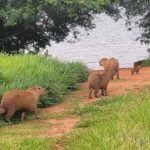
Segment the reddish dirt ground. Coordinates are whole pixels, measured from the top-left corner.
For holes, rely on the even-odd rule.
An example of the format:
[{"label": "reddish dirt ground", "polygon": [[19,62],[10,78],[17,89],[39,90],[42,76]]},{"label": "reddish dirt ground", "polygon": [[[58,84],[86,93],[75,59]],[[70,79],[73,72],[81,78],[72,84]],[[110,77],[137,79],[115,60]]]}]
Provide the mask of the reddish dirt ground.
[{"label": "reddish dirt ground", "polygon": [[[139,74],[135,75],[131,75],[131,70],[130,68],[120,69],[120,80],[115,79],[109,83],[108,88],[108,96],[111,97],[113,96],[131,92],[137,92],[145,86],[148,85],[150,85],[150,67],[146,67],[141,69]],[[100,99],[101,95],[99,98],[96,98],[88,99],[88,84],[89,83],[86,82],[82,83],[79,90],[71,93],[68,97],[67,95],[63,103],[57,105],[43,110],[51,114],[68,112],[74,109],[74,102],[73,104],[70,100],[72,99],[76,100],[76,98],[80,99],[79,104],[79,106],[84,105],[95,102],[95,101]],[[74,125],[78,123],[80,120],[80,118],[75,116],[69,116],[69,117],[61,119],[52,119],[48,120],[52,123],[53,127],[48,131],[48,135],[51,136],[60,136],[73,130]],[[90,72],[92,73],[96,72],[96,73],[100,72],[99,70],[95,70]]]},{"label": "reddish dirt ground", "polygon": [[50,137],[56,136],[60,136],[64,134],[64,133],[68,133],[73,130],[74,125],[78,123],[80,120],[80,118],[76,117],[68,117],[70,118],[58,119],[52,119],[49,121],[53,124],[53,128],[48,131],[48,136],[52,136]]}]

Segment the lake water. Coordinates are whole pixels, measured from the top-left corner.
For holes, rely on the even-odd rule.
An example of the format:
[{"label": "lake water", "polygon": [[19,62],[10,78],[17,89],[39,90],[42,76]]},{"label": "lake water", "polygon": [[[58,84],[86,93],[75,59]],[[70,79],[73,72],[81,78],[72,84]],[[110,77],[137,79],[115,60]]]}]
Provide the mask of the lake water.
[{"label": "lake water", "polygon": [[[60,44],[52,43],[52,46],[48,48],[49,52],[49,54],[62,60],[67,61],[72,61],[77,60],[81,61],[85,64],[91,69],[95,69],[99,68],[99,66],[98,62],[101,58],[106,57],[115,57],[119,59],[120,63],[120,67],[132,67],[134,61],[146,58],[148,57],[147,49],[147,45],[141,45],[139,41],[135,41],[135,40],[140,34],[139,28],[135,28],[135,29],[131,31],[127,31],[127,29],[125,25],[125,19],[122,19],[117,22],[116,22],[111,18],[106,15],[102,14],[101,15],[97,15],[95,20],[94,21],[96,25],[96,28],[87,32],[82,29],[80,29],[81,32],[77,41],[75,42],[68,43],[67,41],[71,39],[72,39],[71,34],[64,42],[58,43]],[[89,35],[86,33],[90,33]]]}]

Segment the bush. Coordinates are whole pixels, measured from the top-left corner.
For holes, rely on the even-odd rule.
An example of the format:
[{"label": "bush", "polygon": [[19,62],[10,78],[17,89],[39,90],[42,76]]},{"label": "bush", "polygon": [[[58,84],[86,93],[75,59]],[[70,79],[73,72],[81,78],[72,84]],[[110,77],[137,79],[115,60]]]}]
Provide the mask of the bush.
[{"label": "bush", "polygon": [[142,66],[146,67],[150,66],[150,58],[146,59],[145,59]]},{"label": "bush", "polygon": [[0,54],[0,61],[1,59],[0,68],[0,93],[1,95],[5,92],[12,89],[26,89],[32,86],[39,85],[46,87],[48,91],[48,95],[44,96],[39,102],[39,107],[44,107],[49,106],[61,100],[62,100],[63,96],[68,93],[68,92],[78,88],[79,86],[79,82],[85,81],[87,79],[88,71],[87,67],[81,63],[77,62],[69,63],[65,63],[53,58],[46,58],[42,56],[32,55],[10,55]]}]

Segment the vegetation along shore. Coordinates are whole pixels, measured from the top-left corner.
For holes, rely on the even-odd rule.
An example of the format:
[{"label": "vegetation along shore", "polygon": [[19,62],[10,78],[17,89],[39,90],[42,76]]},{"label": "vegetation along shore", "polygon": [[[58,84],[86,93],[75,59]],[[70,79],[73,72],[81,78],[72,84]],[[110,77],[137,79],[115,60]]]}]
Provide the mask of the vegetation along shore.
[{"label": "vegetation along shore", "polygon": [[[80,63],[64,63],[52,58],[46,58],[41,56],[27,55],[9,55],[0,54],[1,62],[0,66],[1,74],[1,85],[0,92],[2,96],[5,91],[12,89],[26,89],[31,86],[39,84],[46,87],[48,91],[48,94],[40,99],[38,107],[48,107],[46,108],[42,108],[37,111],[40,119],[36,120],[33,115],[27,115],[24,122],[19,122],[16,116],[12,121],[14,124],[10,125],[3,119],[3,115],[1,115],[0,122],[1,129],[0,136],[0,149],[4,150],[35,149],[45,150],[48,149],[57,150],[66,149],[71,150],[85,149],[89,150],[94,149],[138,149],[136,148],[145,149],[149,149],[149,115],[149,100],[150,94],[149,89],[150,79],[149,80],[150,67],[143,67],[138,75],[131,75],[130,69],[120,69],[120,80],[114,79],[108,87],[108,96],[106,97],[102,96],[99,98],[88,99],[88,88],[87,77],[89,73],[99,72],[99,70],[89,71],[86,66]],[[149,60],[144,61],[144,65],[148,66]],[[52,105],[57,103],[57,105],[53,106]],[[74,93],[70,91],[75,90]]]}]

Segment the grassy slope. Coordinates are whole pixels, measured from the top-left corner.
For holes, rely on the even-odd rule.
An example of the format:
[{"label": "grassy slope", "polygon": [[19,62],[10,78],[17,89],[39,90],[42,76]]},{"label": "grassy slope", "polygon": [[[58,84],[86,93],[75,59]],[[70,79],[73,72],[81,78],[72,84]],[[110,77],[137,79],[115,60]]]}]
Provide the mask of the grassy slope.
[{"label": "grassy slope", "polygon": [[[52,58],[47,59],[43,57],[39,56],[31,55],[20,55],[8,56],[0,53],[0,61],[1,59],[0,68],[0,96],[6,91],[12,89],[25,89],[31,86],[36,85],[40,85],[48,89],[48,95],[42,98],[39,104],[40,107],[48,106],[58,102],[58,101],[62,100],[63,96],[72,90],[78,88],[80,82],[86,80],[88,72],[86,67],[80,63],[64,63]],[[33,116],[28,116],[28,121],[18,124],[7,126],[7,124],[1,115],[0,126],[1,126],[0,130],[0,150],[21,150],[19,149],[28,150],[35,149],[40,150],[44,150],[51,149],[52,145],[52,138],[48,138],[44,136],[51,126],[51,123],[47,122],[48,121],[35,120]],[[41,112],[39,117],[47,119],[54,117],[61,117],[65,115],[61,114],[55,115],[56,116],[51,116],[42,112]],[[17,123],[17,120],[15,118],[14,123]]]},{"label": "grassy slope", "polygon": [[[150,95],[150,90],[146,90],[139,94],[128,94],[120,96],[115,97],[110,99],[101,100],[93,105],[83,107],[76,110],[75,113],[82,117],[82,122],[78,125],[79,129],[75,132],[65,137],[66,141],[65,140],[66,149],[71,150],[78,150],[82,149],[91,150],[97,150],[101,149],[106,150],[112,149],[117,150],[135,150],[139,149],[146,150],[150,149],[150,99],[149,101]],[[60,144],[64,143],[61,139]]]},{"label": "grassy slope", "polygon": [[[41,149],[45,150],[50,149],[54,149],[56,143],[62,147],[68,150],[79,150],[83,149],[88,150],[97,150],[102,149],[107,150],[111,149],[120,150],[135,150],[139,149],[142,150],[146,150],[150,149],[150,100],[149,102],[150,92],[148,88],[142,92],[138,94],[127,94],[107,99],[100,100],[93,104],[86,106],[82,106],[75,107],[74,114],[81,116],[82,120],[77,126],[75,131],[69,134],[62,137],[58,138],[45,137],[47,131],[51,129],[51,124],[47,120],[50,118],[61,118],[66,117],[72,114],[72,112],[65,113],[59,113],[52,116],[48,114],[43,114],[43,111],[40,115],[44,120],[34,120],[31,115],[27,120],[20,124],[2,127],[1,126],[0,139],[0,149],[5,150],[11,150],[15,149],[16,150],[20,148],[29,150],[30,149]],[[75,104],[78,97],[73,96],[72,99],[75,99],[73,103]]]},{"label": "grassy slope", "polygon": [[[51,127],[53,127],[50,121],[52,119],[60,119],[68,117],[71,115],[72,117],[72,113],[70,112],[64,112],[56,113],[52,114],[42,110],[43,109],[39,109],[39,113],[38,111],[39,117],[42,119],[36,120],[34,116],[26,116],[25,120],[22,122],[18,124],[19,123],[15,122],[16,124],[11,125],[7,125],[7,123],[5,122],[0,122],[0,150],[18,150],[22,149],[29,150],[35,149],[40,150],[47,150],[56,149],[52,147],[54,146],[56,141],[57,142],[55,138],[47,137],[48,133],[51,129]],[[64,102],[66,104],[67,102],[69,106],[71,105],[72,107],[77,108],[78,106],[77,100],[78,101],[80,100],[74,95],[69,95],[62,103]]]},{"label": "grassy slope", "polygon": [[[58,138],[45,137],[46,131],[50,130],[51,124],[48,122],[46,120],[50,118],[62,118],[68,115],[72,114],[72,112],[64,113],[57,114],[53,116],[46,114],[40,113],[41,118],[45,118],[45,121],[33,120],[32,116],[29,117],[28,120],[16,125],[6,126],[1,127],[0,138],[0,150],[12,150],[25,149],[23,150],[37,149],[41,150],[54,149],[56,143],[62,147],[68,150],[97,150],[101,149],[106,150],[112,149],[117,150],[146,150],[150,149],[150,99],[150,92],[149,88],[138,94],[129,94],[113,97],[114,98],[100,100],[94,104],[87,106],[78,106],[78,109],[76,106],[73,114],[81,116],[82,120],[77,126],[76,130],[69,134],[62,137]],[[74,104],[76,105],[76,99],[78,99],[78,95],[74,95],[71,99],[72,101],[75,100]]]},{"label": "grassy slope", "polygon": [[6,91],[10,90],[11,89],[26,89],[31,86],[40,85],[47,88],[49,96],[45,97],[40,101],[39,106],[41,107],[45,107],[57,102],[62,99],[65,94],[74,89],[78,88],[80,82],[86,80],[88,72],[86,67],[80,63],[64,63],[52,58],[46,59],[45,57],[34,55],[19,55],[9,56],[2,54],[0,54],[0,61],[1,59],[0,68],[0,95],[1,95]]}]

